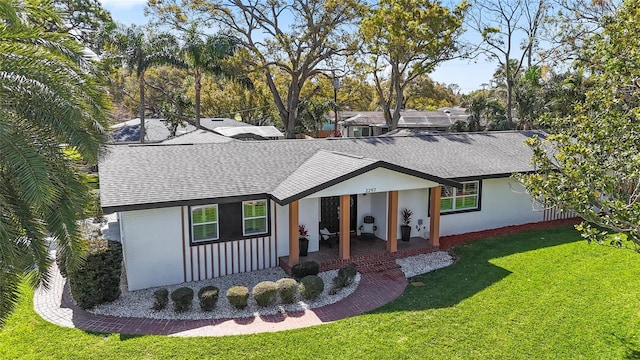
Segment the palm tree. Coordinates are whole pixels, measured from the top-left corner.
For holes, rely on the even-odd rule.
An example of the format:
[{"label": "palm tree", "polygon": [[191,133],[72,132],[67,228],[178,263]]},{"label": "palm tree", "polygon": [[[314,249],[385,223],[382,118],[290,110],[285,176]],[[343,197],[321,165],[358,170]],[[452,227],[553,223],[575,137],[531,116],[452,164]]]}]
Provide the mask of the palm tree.
[{"label": "palm tree", "polygon": [[118,29],[112,37],[110,41],[111,52],[115,54],[115,59],[120,60],[125,67],[131,72],[135,72],[139,82],[139,88],[140,102],[139,106],[140,128],[140,142],[144,143],[145,135],[145,73],[150,67],[164,64],[168,65],[185,66],[179,57],[177,53],[178,46],[175,37],[170,34],[164,33],[153,35],[147,35],[147,31],[140,27],[133,25],[132,26]]},{"label": "palm tree", "polygon": [[204,73],[227,78],[233,78],[233,73],[228,69],[223,66],[223,61],[233,56],[236,48],[236,45],[232,39],[226,36],[207,36],[203,39],[193,28],[187,32],[187,37],[182,52],[185,63],[185,67],[193,72],[195,83],[194,82],[195,96],[195,124],[196,128],[200,128],[200,102],[201,80]]},{"label": "palm tree", "polygon": [[67,258],[69,268],[76,268],[81,261],[82,235],[76,220],[83,214],[88,197],[88,189],[70,158],[65,155],[65,149],[74,149],[87,163],[96,163],[100,149],[104,143],[109,103],[106,93],[96,81],[92,64],[83,59],[80,46],[67,34],[48,32],[38,25],[60,20],[49,3],[14,0],[0,0],[0,66],[0,324],[15,304],[19,284],[24,274],[28,274],[32,285],[47,284],[50,257],[48,235],[57,243],[57,251]]}]

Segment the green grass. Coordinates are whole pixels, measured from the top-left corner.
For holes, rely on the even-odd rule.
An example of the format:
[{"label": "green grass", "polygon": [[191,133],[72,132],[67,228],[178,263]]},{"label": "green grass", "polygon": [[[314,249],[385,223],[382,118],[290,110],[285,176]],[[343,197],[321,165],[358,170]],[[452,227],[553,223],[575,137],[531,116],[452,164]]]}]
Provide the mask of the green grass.
[{"label": "green grass", "polygon": [[0,359],[114,359],[219,358],[232,359],[275,358],[396,359],[400,358],[439,359],[499,358],[508,359],[610,359],[633,358],[640,356],[640,255],[632,251],[587,244],[571,227],[537,231],[474,242],[458,248],[459,261],[450,267],[417,277],[425,286],[408,288],[400,298],[375,312],[320,326],[283,332],[218,338],[180,338],[89,333],[80,330],[63,328],[44,322],[32,309],[32,292],[26,289],[18,308],[0,333]]}]

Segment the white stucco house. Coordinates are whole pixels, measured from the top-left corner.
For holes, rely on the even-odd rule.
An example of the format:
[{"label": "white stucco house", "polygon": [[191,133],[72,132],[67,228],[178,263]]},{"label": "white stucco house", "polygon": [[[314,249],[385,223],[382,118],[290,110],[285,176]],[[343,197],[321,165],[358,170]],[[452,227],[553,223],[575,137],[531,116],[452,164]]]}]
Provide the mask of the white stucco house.
[{"label": "white stucco house", "polygon": [[532,171],[530,150],[523,141],[534,134],[545,134],[529,131],[505,132],[441,134],[400,137],[339,138],[311,140],[287,140],[267,142],[241,142],[110,146],[99,165],[101,200],[105,212],[117,212],[129,290],[213,278],[227,274],[278,266],[281,257],[286,257],[287,266],[299,262],[298,226],[304,223],[309,232],[309,252],[320,251],[320,223],[339,234],[339,259],[350,260],[350,237],[357,233],[364,216],[369,215],[377,219],[375,237],[386,242],[386,253],[398,252],[400,213],[405,208],[413,211],[413,236],[437,248],[441,236],[549,220],[549,215],[537,210],[522,186],[509,177],[514,173]]}]

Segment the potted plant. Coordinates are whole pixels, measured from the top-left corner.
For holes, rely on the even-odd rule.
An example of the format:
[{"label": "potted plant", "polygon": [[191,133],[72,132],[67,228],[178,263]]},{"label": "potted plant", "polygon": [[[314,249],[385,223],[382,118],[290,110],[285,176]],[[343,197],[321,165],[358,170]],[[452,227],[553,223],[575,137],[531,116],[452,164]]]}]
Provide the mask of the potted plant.
[{"label": "potted plant", "polygon": [[406,208],[401,211],[401,215],[402,225],[400,226],[401,234],[401,240],[407,242],[410,240],[411,230],[411,226],[409,225],[411,221],[412,211]]},{"label": "potted plant", "polygon": [[299,255],[302,256],[307,256],[308,252],[309,241],[307,237],[308,236],[308,232],[305,226],[306,225],[299,225],[299,251],[300,249]]}]

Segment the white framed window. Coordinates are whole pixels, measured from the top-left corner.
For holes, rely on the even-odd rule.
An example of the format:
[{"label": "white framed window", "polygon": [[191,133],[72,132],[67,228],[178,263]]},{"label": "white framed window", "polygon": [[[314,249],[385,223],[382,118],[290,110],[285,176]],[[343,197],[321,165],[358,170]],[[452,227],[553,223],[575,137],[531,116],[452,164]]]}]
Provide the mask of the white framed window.
[{"label": "white framed window", "polygon": [[192,207],[191,210],[192,234],[192,240],[194,243],[215,240],[219,239],[218,209],[218,204],[211,205]]},{"label": "white framed window", "polygon": [[267,215],[268,209],[267,204],[267,200],[254,200],[250,201],[242,201],[243,231],[243,236],[262,234],[266,234],[268,232],[267,219],[268,219]]},{"label": "white framed window", "polygon": [[464,210],[473,210],[479,208],[479,188],[480,186],[479,181],[470,181],[468,182],[462,182],[462,189],[449,186],[441,186],[441,192],[440,207],[441,213],[452,212]]}]

